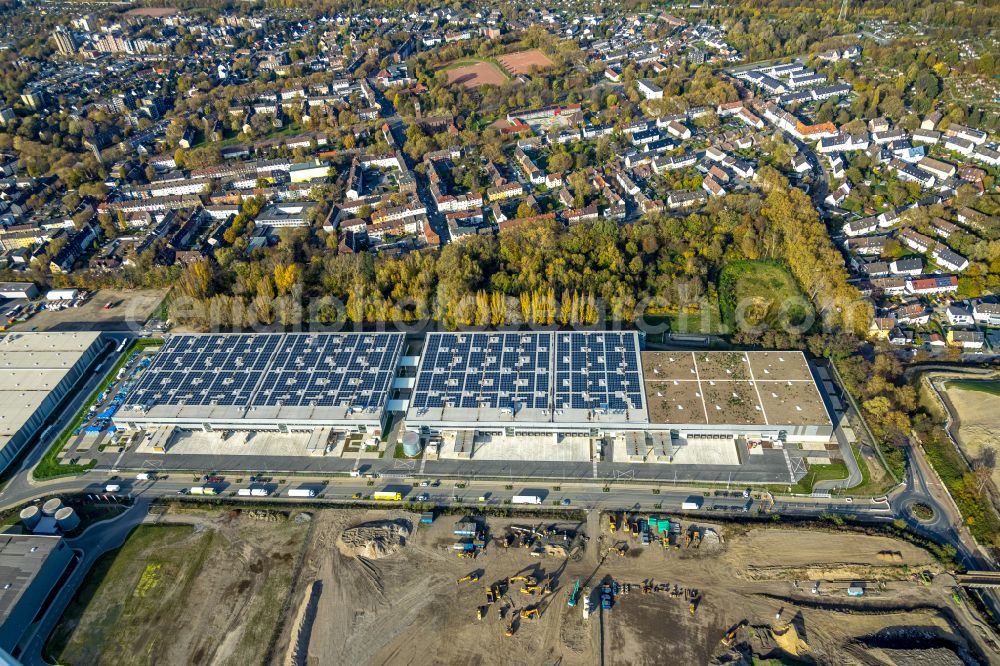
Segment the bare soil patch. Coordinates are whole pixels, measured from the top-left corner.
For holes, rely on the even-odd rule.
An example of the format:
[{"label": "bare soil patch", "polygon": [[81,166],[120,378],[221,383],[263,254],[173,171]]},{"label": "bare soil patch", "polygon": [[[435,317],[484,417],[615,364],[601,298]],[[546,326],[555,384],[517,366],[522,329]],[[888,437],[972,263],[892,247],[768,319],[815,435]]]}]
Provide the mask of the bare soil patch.
[{"label": "bare soil patch", "polygon": [[493,63],[483,62],[459,66],[447,70],[449,84],[460,84],[470,89],[485,85],[500,85],[507,81],[507,77]]},{"label": "bare soil patch", "polygon": [[539,49],[536,48],[508,54],[497,57],[497,59],[508,72],[515,75],[528,74],[533,70],[542,70],[553,66],[554,62]]}]

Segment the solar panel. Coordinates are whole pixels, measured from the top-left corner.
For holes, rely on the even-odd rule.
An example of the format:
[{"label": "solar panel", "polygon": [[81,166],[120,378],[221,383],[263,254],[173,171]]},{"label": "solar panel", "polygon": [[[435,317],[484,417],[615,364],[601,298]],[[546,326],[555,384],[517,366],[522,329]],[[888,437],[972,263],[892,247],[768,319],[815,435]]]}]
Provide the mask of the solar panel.
[{"label": "solar panel", "polygon": [[122,408],[147,410],[158,405],[223,405],[246,409],[252,406],[326,406],[347,405],[384,408],[403,343],[403,334],[384,334],[249,334],[173,336],[161,349],[126,398]]}]

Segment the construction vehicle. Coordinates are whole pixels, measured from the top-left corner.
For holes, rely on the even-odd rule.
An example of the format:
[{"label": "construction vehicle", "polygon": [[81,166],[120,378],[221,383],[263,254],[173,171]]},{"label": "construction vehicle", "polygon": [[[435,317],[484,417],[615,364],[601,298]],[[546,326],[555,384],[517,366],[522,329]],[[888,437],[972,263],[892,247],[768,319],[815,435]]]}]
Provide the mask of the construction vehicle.
[{"label": "construction vehicle", "polygon": [[487,586],[486,585],[485,590],[487,604],[491,604],[497,601],[498,597],[495,595],[494,590]]},{"label": "construction vehicle", "polygon": [[616,555],[624,557],[628,549],[626,542],[620,542],[611,547],[611,552],[614,552]]},{"label": "construction vehicle", "polygon": [[519,590],[522,594],[532,595],[539,591],[539,586],[535,585],[526,585]]},{"label": "construction vehicle", "polygon": [[479,579],[479,575],[476,573],[471,573],[456,580],[458,585],[464,582],[477,582]]},{"label": "construction vehicle", "polygon": [[622,519],[622,528],[625,533],[630,533],[630,525],[628,521],[628,514],[624,512]]},{"label": "construction vehicle", "polygon": [[499,602],[503,595],[504,591],[501,583],[495,583],[492,590],[494,598]]},{"label": "construction vehicle", "polygon": [[574,587],[569,597],[568,604],[569,607],[575,607],[578,601],[581,588],[581,583],[579,579],[577,579]]},{"label": "construction vehicle", "polygon": [[690,532],[686,534],[685,539],[684,547],[686,548],[690,547],[692,539],[692,535]]},{"label": "construction vehicle", "polygon": [[511,577],[508,580],[508,584],[511,585],[515,582],[519,581],[524,582],[525,586],[534,586],[538,584],[535,578],[531,576],[521,575],[517,576]]},{"label": "construction vehicle", "polygon": [[609,531],[613,534],[617,528],[616,517],[616,513],[611,513],[609,516]]},{"label": "construction vehicle", "polygon": [[481,607],[477,607],[477,620],[482,620],[484,616],[484,607],[480,606]]},{"label": "construction vehicle", "polygon": [[762,497],[766,500],[767,504],[765,508],[765,513],[770,513],[773,509],[775,501],[771,492],[766,490],[765,490]]},{"label": "construction vehicle", "polygon": [[505,631],[505,636],[510,637],[514,635],[515,627],[515,619],[512,619],[508,625]]},{"label": "construction vehicle", "polygon": [[529,607],[520,611],[519,617],[523,620],[533,619],[537,619],[541,613],[537,607]]},{"label": "construction vehicle", "polygon": [[730,647],[734,644],[737,633],[741,628],[748,624],[747,620],[743,620],[735,625],[720,641],[721,644],[726,647]]},{"label": "construction vehicle", "polygon": [[552,593],[552,584],[551,577],[547,577],[540,585],[540,595],[546,595]]}]

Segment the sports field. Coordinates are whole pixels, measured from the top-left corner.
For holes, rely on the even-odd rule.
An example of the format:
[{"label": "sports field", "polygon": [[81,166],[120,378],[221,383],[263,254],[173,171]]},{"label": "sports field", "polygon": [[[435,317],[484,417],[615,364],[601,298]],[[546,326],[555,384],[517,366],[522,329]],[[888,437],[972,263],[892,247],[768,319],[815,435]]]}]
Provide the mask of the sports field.
[{"label": "sports field", "polygon": [[500,85],[507,81],[508,77],[493,63],[486,61],[459,61],[447,67],[448,82],[452,84],[460,84],[470,89],[485,85]]},{"label": "sports field", "polygon": [[539,49],[535,48],[499,56],[497,59],[504,68],[513,75],[528,74],[534,69],[540,70],[545,69],[554,65],[551,59],[547,56]]}]

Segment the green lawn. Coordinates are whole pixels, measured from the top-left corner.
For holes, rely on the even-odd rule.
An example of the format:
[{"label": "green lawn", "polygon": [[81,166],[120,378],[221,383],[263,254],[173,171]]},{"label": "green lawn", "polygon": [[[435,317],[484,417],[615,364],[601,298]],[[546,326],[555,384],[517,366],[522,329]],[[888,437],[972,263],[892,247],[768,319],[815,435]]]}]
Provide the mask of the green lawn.
[{"label": "green lawn", "polygon": [[818,481],[835,480],[840,480],[848,478],[848,470],[845,463],[841,462],[834,462],[829,464],[810,464],[806,474],[798,483],[792,486],[792,492],[799,494],[807,494],[812,493],[815,485]]},{"label": "green lawn", "polygon": [[814,310],[788,269],[781,263],[769,261],[738,261],[727,264],[721,272],[719,282],[720,305],[723,321],[729,331],[763,326],[782,331],[789,326],[810,325],[814,315]]},{"label": "green lawn", "polygon": [[84,465],[76,464],[60,464],[58,457],[72,435],[73,431],[83,423],[89,407],[96,401],[97,397],[114,379],[118,372],[126,363],[133,352],[153,346],[161,345],[163,341],[158,339],[139,339],[134,342],[119,359],[107,374],[103,380],[82,405],[72,421],[67,425],[49,448],[32,473],[35,479],[46,479],[62,476],[80,474],[94,466],[93,462]]},{"label": "green lawn", "polygon": [[957,389],[983,392],[1000,397],[1000,380],[973,380],[948,380],[945,385],[946,389]]}]

